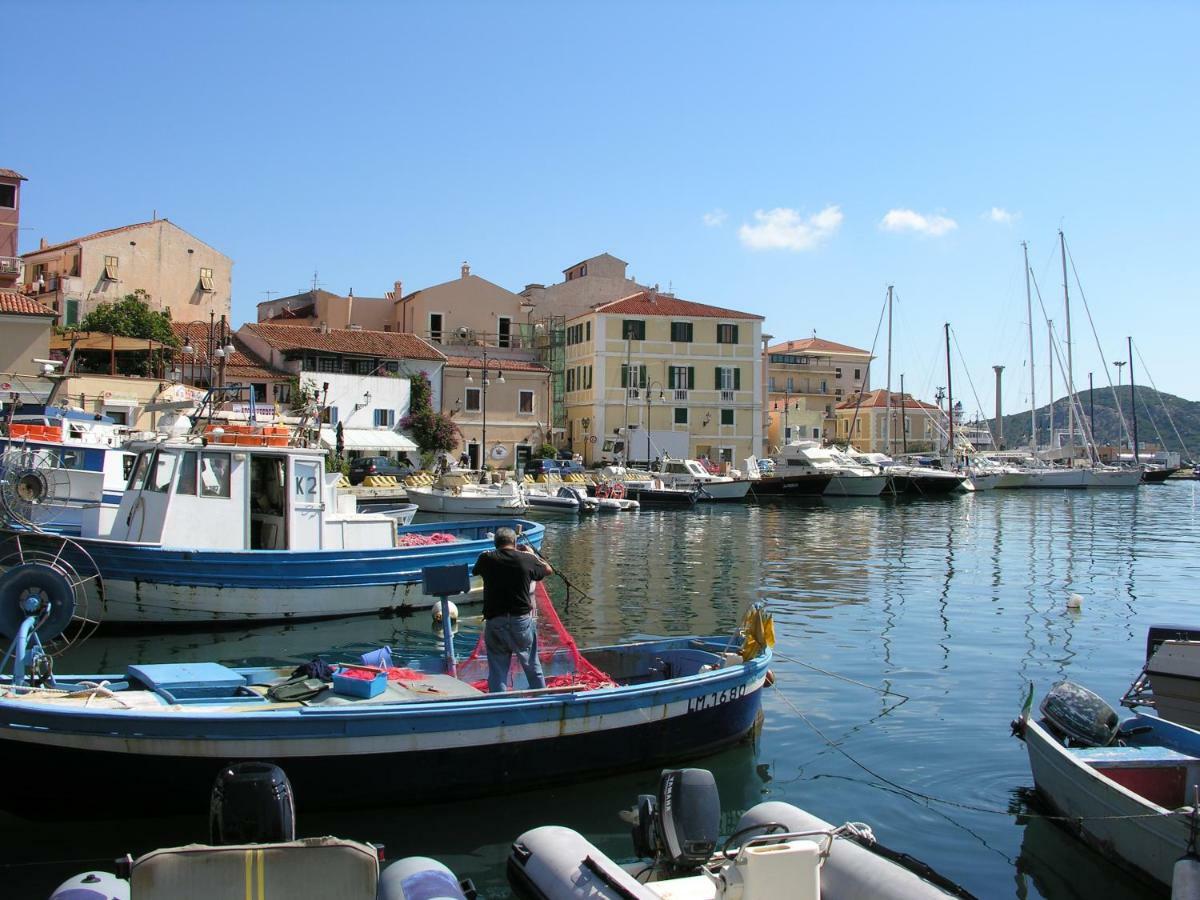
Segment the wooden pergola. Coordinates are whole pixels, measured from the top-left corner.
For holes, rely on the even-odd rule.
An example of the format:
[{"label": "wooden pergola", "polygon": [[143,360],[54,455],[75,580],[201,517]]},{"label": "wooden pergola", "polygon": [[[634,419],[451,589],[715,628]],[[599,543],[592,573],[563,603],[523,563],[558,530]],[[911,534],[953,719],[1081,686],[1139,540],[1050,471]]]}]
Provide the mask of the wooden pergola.
[{"label": "wooden pergola", "polygon": [[74,332],[63,335],[52,335],[49,348],[51,352],[57,351],[69,353],[73,346],[76,351],[108,351],[110,355],[110,375],[116,375],[116,353],[121,352],[146,352],[152,354],[156,350],[160,352],[174,353],[177,348],[165,343],[151,339],[133,338],[98,332]]}]

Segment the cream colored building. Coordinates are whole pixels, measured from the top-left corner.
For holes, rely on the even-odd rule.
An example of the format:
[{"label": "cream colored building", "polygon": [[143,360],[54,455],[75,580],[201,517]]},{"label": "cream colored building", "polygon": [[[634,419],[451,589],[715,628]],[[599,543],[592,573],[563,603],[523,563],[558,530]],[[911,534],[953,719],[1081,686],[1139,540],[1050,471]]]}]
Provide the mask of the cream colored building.
[{"label": "cream colored building", "polygon": [[463,435],[459,452],[465,452],[472,468],[481,468],[483,461],[491,468],[523,468],[526,460],[540,455],[541,446],[552,439],[546,411],[551,409],[551,371],[539,363],[513,358],[496,358],[489,355],[485,361],[482,355],[459,355],[449,354],[443,371],[442,394],[442,411],[451,415]]},{"label": "cream colored building", "polygon": [[395,331],[393,302],[387,298],[355,297],[352,290],[345,297],[319,288],[289,296],[277,298],[257,304],[257,321],[265,323],[322,326],[337,330]]},{"label": "cream colored building", "polygon": [[872,356],[867,351],[814,336],[810,338],[787,341],[769,346],[766,351],[767,389],[767,445],[771,451],[792,440],[833,440],[836,421],[835,409],[845,397],[869,388],[869,367]]},{"label": "cream colored building", "polygon": [[542,316],[558,316],[569,318],[583,314],[595,306],[629,296],[650,287],[638,283],[626,274],[628,263],[608,253],[603,253],[577,263],[563,270],[563,281],[552,285],[528,284],[521,293],[521,297]]},{"label": "cream colored building", "polygon": [[478,347],[489,346],[505,349],[514,349],[529,345],[529,341],[523,339],[523,327],[529,323],[532,310],[517,294],[471,273],[469,265],[463,262],[459,278],[403,294],[401,282],[396,282],[392,297],[396,298],[393,323],[394,330],[415,334],[433,344],[445,347]]},{"label": "cream colored building", "polygon": [[[665,454],[740,464],[746,456],[762,452],[762,393],[761,336],[762,316],[688,301],[651,289],[605,304],[567,321],[566,373],[567,443],[590,464],[620,457],[630,461],[650,461]],[[628,435],[628,449],[616,447]]]},{"label": "cream colored building", "polygon": [[892,391],[890,405],[887,390],[881,389],[846,398],[836,408],[836,443],[849,444],[864,452],[878,452],[890,455],[909,453],[931,452],[937,449],[939,437],[945,430],[945,413],[935,405],[914,399],[910,395]]},{"label": "cream colored building", "polygon": [[41,365],[33,359],[48,359],[50,338],[54,316],[54,312],[33,299],[15,291],[0,289],[0,373],[33,375],[41,373]]}]

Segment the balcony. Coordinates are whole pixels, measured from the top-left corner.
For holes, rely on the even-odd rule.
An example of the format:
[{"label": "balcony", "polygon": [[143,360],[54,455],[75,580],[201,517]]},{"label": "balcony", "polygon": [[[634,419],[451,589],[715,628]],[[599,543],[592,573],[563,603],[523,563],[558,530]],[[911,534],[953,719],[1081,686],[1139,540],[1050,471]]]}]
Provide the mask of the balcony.
[{"label": "balcony", "polygon": [[0,257],[0,276],[19,276],[21,272],[22,262],[20,258],[16,257]]},{"label": "balcony", "polygon": [[721,403],[733,403],[735,400],[735,391],[731,390],[721,390]]},{"label": "balcony", "polygon": [[675,389],[673,392],[673,396],[674,400],[683,402],[687,401],[689,393],[687,389]]}]

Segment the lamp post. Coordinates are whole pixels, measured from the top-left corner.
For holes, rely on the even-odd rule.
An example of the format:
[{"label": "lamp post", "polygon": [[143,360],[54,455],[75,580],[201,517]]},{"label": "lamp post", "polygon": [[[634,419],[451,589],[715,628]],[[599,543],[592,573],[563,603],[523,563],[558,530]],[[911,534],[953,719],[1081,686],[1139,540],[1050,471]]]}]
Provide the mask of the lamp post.
[{"label": "lamp post", "polygon": [[[481,473],[487,471],[487,451],[486,436],[487,414],[487,395],[490,379],[489,360],[485,349],[482,356],[481,391],[482,432],[481,439]],[[504,384],[505,380],[501,369],[497,367],[496,372],[499,383]],[[465,380],[468,384],[474,382],[469,366]]]},{"label": "lamp post", "polygon": [[650,466],[651,439],[650,434],[650,413],[653,388],[657,385],[659,390],[659,398],[660,402],[665,400],[664,386],[661,381],[656,380],[649,383],[646,387],[646,393],[645,397],[646,405],[646,423],[647,467]]},{"label": "lamp post", "polygon": [[204,363],[207,367],[207,387],[213,387],[213,358],[220,360],[219,378],[220,386],[224,386],[224,370],[227,359],[236,349],[231,342],[231,337],[224,314],[217,323],[214,311],[210,311],[210,319],[207,324],[200,320],[194,320],[185,324],[185,343],[181,350],[184,355],[191,357],[191,382],[195,387],[197,352],[191,341],[191,325],[198,324],[207,329],[205,336],[205,354]]}]

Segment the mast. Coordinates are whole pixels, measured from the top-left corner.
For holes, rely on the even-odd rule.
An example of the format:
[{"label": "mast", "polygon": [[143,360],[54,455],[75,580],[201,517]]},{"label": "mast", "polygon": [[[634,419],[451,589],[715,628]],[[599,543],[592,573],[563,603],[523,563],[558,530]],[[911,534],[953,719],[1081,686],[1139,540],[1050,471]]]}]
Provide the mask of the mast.
[{"label": "mast", "polygon": [[900,375],[901,397],[901,431],[903,452],[906,456],[908,452],[907,445],[907,404],[904,384],[905,376],[903,372]]},{"label": "mast", "polygon": [[626,385],[624,402],[623,449],[621,464],[625,466],[629,466],[631,443],[629,429],[629,401],[630,391],[633,386],[633,377],[631,365],[631,330],[627,330],[626,335],[627,348],[626,371]]},{"label": "mast", "polygon": [[1053,321],[1048,319],[1047,324],[1048,328],[1049,392],[1049,399],[1048,448],[1054,449],[1054,418],[1055,408],[1053,382],[1054,353],[1053,340]]},{"label": "mast", "polygon": [[1128,363],[1130,371],[1130,389],[1133,432],[1133,449],[1135,464],[1140,462],[1138,443],[1138,431],[1136,409],[1136,399],[1134,385],[1134,375],[1132,351],[1132,340],[1130,335],[1127,340],[1129,359]]},{"label": "mast", "polygon": [[892,308],[893,286],[888,285],[888,335],[886,393],[887,399],[883,431],[883,450],[890,456],[892,452],[892,438],[890,426],[890,415],[892,406],[891,397],[892,349]]},{"label": "mast", "polygon": [[1064,298],[1066,322],[1067,367],[1066,378],[1066,385],[1068,400],[1068,435],[1071,458],[1071,465],[1074,465],[1074,395],[1070,309],[1064,235],[1061,229],[1059,231],[1064,283]]},{"label": "mast", "polygon": [[1031,432],[1030,447],[1036,450],[1037,444],[1035,368],[1034,363],[1034,345],[1030,282],[1030,273],[1028,259],[1027,242],[1023,241],[1022,244],[1024,259],[1027,300],[1027,312],[1029,347],[1029,355],[1031,390]]},{"label": "mast", "polygon": [[949,449],[951,464],[953,466],[955,457],[954,418],[950,342],[950,323],[944,323],[946,350],[947,386],[947,406],[949,418]]}]

